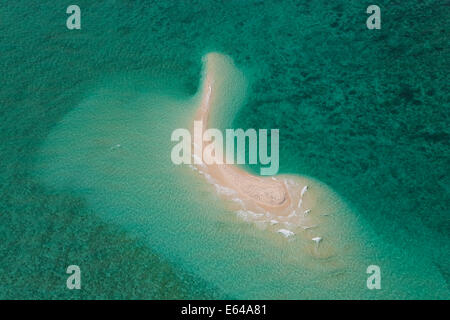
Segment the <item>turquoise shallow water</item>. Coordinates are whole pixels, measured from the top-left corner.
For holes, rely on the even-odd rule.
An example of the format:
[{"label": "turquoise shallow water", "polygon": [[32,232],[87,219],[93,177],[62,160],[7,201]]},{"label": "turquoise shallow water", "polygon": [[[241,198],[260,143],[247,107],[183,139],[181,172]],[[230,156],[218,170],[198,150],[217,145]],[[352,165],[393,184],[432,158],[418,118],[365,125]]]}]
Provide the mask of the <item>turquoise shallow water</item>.
[{"label": "turquoise shallow water", "polygon": [[[445,89],[449,53],[444,41],[448,34],[444,27],[447,8],[431,1],[418,4],[388,4],[381,32],[365,30],[365,7],[357,2],[341,3],[285,1],[282,6],[270,1],[211,3],[207,1],[120,4],[111,0],[95,4],[80,1],[84,26],[77,32],[65,30],[65,4],[18,2],[2,5],[0,24],[2,39],[1,135],[4,139],[0,146],[1,168],[0,233],[2,238],[0,295],[9,298],[133,298],[234,297],[315,298],[448,298],[449,243],[448,204],[448,93]],[[236,226],[229,215],[223,214],[200,182],[189,199],[177,198],[168,206],[154,201],[155,197],[172,198],[170,191],[183,194],[182,169],[175,175],[167,175],[171,169],[163,159],[167,146],[160,143],[173,122],[183,126],[190,106],[180,107],[197,89],[203,53],[216,49],[232,56],[249,78],[249,98],[234,119],[233,127],[281,128],[280,173],[306,174],[325,182],[347,200],[357,214],[364,248],[371,248],[346,270],[311,270],[281,263],[289,257],[289,251],[266,249],[274,245],[246,224]],[[72,157],[54,164],[55,173],[67,164],[67,175],[53,175],[37,164],[38,153],[53,136],[68,139],[53,145]],[[74,262],[85,266],[84,289],[76,293],[65,290],[65,266]],[[383,290],[376,292],[365,289],[365,266],[378,263],[383,269]],[[216,213],[215,220],[198,212],[199,224],[181,214],[199,207],[196,198],[207,201],[201,207]],[[98,141],[78,139],[72,135],[56,135],[69,122],[71,131],[88,137],[102,136]],[[124,138],[120,151],[134,160],[125,163],[107,148]],[[247,243],[251,256],[232,250],[244,237],[251,240]],[[270,281],[257,279],[280,265]],[[85,119],[102,123],[97,132],[94,126],[86,126]],[[115,161],[113,167],[101,156],[106,152]],[[168,222],[168,213],[175,214],[180,224]],[[38,176],[42,172],[50,173],[51,181]],[[166,106],[178,111],[171,118]],[[218,241],[207,237],[214,230]],[[354,281],[338,282],[349,275]],[[17,23],[27,16],[28,23]],[[164,238],[164,230],[172,236]],[[86,146],[93,148],[86,155]],[[64,179],[71,175],[78,179]]]},{"label": "turquoise shallow water", "polygon": [[[134,74],[115,76],[99,81],[96,88],[92,88],[85,98],[53,128],[39,152],[35,167],[36,177],[52,190],[68,190],[86,200],[88,205],[106,222],[119,226],[144,242],[162,257],[187,272],[215,285],[230,296],[249,299],[262,298],[266,299],[373,298],[374,293],[364,288],[367,265],[380,264],[387,279],[383,282],[384,292],[377,297],[388,298],[405,298],[440,297],[447,293],[441,286],[443,279],[437,269],[411,258],[412,247],[406,246],[397,252],[374,233],[369,224],[355,212],[334,204],[330,217],[309,233],[309,238],[319,235],[334,248],[329,256],[315,257],[308,254],[307,243],[299,238],[289,241],[260,224],[247,223],[236,217],[236,213],[226,208],[211,186],[202,177],[185,166],[177,167],[169,159],[172,143],[167,143],[174,128],[189,127],[198,102],[182,92],[177,93],[168,71],[155,76]],[[214,108],[234,110],[240,90],[236,85],[238,79],[230,78],[232,86],[215,89],[224,92]],[[427,267],[427,285],[421,283],[421,272]],[[218,74],[223,77],[233,76],[222,70]],[[324,243],[318,251],[327,250]],[[169,83],[171,92],[164,89]]]}]

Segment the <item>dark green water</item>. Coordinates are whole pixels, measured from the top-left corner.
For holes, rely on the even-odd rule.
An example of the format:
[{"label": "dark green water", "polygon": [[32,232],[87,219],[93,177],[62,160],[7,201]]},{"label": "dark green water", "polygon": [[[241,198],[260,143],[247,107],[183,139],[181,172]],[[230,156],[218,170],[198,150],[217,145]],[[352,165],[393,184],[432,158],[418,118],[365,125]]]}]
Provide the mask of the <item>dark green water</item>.
[{"label": "dark green water", "polygon": [[[5,298],[207,298],[240,296],[222,292],[213,282],[201,278],[161,257],[138,237],[98,217],[96,212],[70,190],[49,191],[32,173],[36,155],[50,131],[68,112],[80,104],[87,91],[110,74],[138,72],[152,74],[164,71],[179,79],[179,88],[188,96],[197,90],[201,55],[215,49],[230,55],[251,78],[249,98],[234,121],[234,127],[281,128],[280,172],[305,174],[317,178],[331,186],[353,206],[382,242],[389,243],[390,258],[406,249],[416,253],[423,272],[416,281],[426,283],[428,267],[438,271],[442,278],[441,288],[448,293],[449,265],[449,122],[448,70],[450,62],[448,24],[449,8],[443,1],[401,2],[379,2],[382,12],[382,30],[372,31],[365,28],[366,4],[355,1],[227,1],[223,5],[213,1],[119,1],[77,2],[82,11],[82,31],[68,31],[65,26],[67,3],[44,1],[16,1],[2,4],[0,11],[1,88],[0,93],[0,162],[0,236],[2,243],[0,254],[0,297]],[[65,266],[78,263],[83,266],[83,290],[73,292],[65,288]],[[423,293],[411,296],[436,297],[425,289]],[[381,256],[373,259],[382,265],[385,258]]]}]

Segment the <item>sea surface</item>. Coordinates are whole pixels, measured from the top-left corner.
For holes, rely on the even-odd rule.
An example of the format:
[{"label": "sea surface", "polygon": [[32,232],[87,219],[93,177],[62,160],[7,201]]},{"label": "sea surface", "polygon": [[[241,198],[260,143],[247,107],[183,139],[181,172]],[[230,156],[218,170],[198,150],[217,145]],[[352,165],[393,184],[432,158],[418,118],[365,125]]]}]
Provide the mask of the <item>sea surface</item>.
[{"label": "sea surface", "polygon": [[[66,29],[67,3],[60,1],[18,1],[1,3],[0,10],[0,116],[0,298],[45,299],[183,299],[228,298],[259,299],[386,299],[449,299],[450,257],[449,181],[450,149],[448,70],[450,66],[448,19],[450,8],[444,1],[381,1],[382,30],[366,29],[366,4],[356,1],[132,1],[78,1],[82,15],[81,30]],[[327,262],[299,253],[299,241],[290,241],[241,219],[228,210],[198,175],[186,166],[174,166],[170,160],[170,133],[177,128],[189,126],[195,107],[195,96],[201,80],[202,56],[214,50],[230,56],[246,78],[245,99],[236,103],[232,90],[224,96],[232,112],[222,116],[222,124],[235,128],[280,128],[280,174],[304,175],[321,181],[341,197],[350,210],[343,213],[348,224],[336,230],[344,238],[341,254]],[[67,290],[65,269],[74,263],[82,269],[82,290]],[[366,289],[366,267],[377,264],[381,268],[382,290]],[[250,171],[259,172],[258,165],[245,167]]]}]

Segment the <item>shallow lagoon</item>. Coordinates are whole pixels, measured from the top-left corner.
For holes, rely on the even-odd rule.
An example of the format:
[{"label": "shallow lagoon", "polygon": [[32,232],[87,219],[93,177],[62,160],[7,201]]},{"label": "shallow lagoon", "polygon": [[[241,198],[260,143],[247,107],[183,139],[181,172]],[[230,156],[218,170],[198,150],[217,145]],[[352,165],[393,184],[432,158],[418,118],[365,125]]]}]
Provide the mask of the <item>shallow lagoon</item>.
[{"label": "shallow lagoon", "polygon": [[[173,260],[169,262],[154,254],[142,235],[104,218],[119,213],[95,211],[87,190],[76,190],[76,184],[62,190],[48,189],[40,179],[34,178],[37,154],[48,135],[72,109],[82,105],[102,86],[107,86],[106,75],[141,70],[149,78],[162,69],[181,81],[175,93],[182,101],[196,93],[201,57],[206,51],[217,50],[230,54],[251,78],[250,98],[233,120],[233,127],[277,127],[290,133],[279,139],[289,139],[291,147],[281,150],[281,173],[296,173],[314,177],[328,184],[354,208],[372,232],[365,247],[382,246],[387,254],[368,254],[364,264],[386,265],[385,290],[373,292],[360,288],[362,297],[448,297],[449,244],[448,209],[448,125],[446,79],[448,51],[443,48],[445,32],[441,27],[446,21],[445,11],[433,1],[388,6],[381,32],[371,34],[365,30],[365,6],[356,2],[337,4],[324,1],[313,2],[286,1],[282,7],[270,1],[243,4],[230,1],[212,11],[213,2],[204,1],[194,6],[191,1],[175,5],[170,0],[151,7],[144,1],[124,4],[79,2],[83,12],[83,29],[72,34],[64,27],[65,10],[48,0],[34,5],[28,0],[5,4],[1,21],[3,61],[0,126],[3,139],[0,145],[1,167],[1,233],[5,249],[1,265],[2,295],[6,297],[141,297],[148,298],[225,296],[224,292],[207,281],[185,275],[194,269]],[[75,261],[85,265],[86,286],[82,293],[69,293],[60,285],[65,283],[65,267]],[[121,99],[131,105],[130,101],[151,91],[146,83],[130,95],[111,95],[111,100]],[[114,90],[127,91],[125,83],[112,82]],[[302,296],[316,297],[318,290],[304,289]],[[134,74],[132,86],[138,88],[142,81]],[[388,279],[405,277],[402,286]],[[366,275],[362,269],[359,283],[365,284]],[[340,296],[358,291],[342,289]],[[309,288],[313,279],[297,287]],[[247,292],[236,292],[236,296],[244,296]]]}]

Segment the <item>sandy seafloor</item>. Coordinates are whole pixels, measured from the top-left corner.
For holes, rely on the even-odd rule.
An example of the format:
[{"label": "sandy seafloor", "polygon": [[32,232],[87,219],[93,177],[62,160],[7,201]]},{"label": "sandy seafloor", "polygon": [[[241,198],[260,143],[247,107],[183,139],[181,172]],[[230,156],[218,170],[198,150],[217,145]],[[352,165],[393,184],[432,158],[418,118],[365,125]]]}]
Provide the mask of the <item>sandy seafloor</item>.
[{"label": "sandy seafloor", "polygon": [[[121,3],[110,1],[94,4],[81,1],[83,18],[80,32],[65,29],[65,3],[19,1],[2,5],[0,22],[2,58],[0,101],[1,162],[0,235],[2,241],[0,267],[0,298],[286,298],[290,299],[341,298],[449,298],[449,198],[448,93],[445,88],[449,57],[444,26],[447,8],[432,0],[417,4],[383,4],[383,30],[370,31],[365,28],[365,7],[357,1],[342,3],[287,1],[281,5],[273,1],[182,2],[178,1]],[[170,161],[170,131],[189,125],[200,80],[202,55],[215,50],[232,57],[248,80],[244,103],[233,105],[232,89],[228,94],[230,109],[220,116],[220,126],[239,128],[280,128],[280,174],[307,176],[329,186],[346,208],[335,213],[340,219],[330,221],[326,237],[336,237],[336,254],[324,260],[313,256],[299,239],[288,240],[231,212],[197,173],[184,166],[176,167]],[[71,264],[80,265],[83,273],[83,291],[70,291],[65,288],[65,268]],[[373,263],[382,269],[382,290],[367,290],[365,268]],[[245,168],[258,173],[258,165]]]}]

